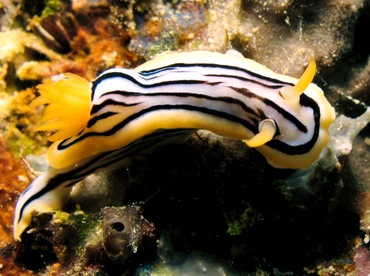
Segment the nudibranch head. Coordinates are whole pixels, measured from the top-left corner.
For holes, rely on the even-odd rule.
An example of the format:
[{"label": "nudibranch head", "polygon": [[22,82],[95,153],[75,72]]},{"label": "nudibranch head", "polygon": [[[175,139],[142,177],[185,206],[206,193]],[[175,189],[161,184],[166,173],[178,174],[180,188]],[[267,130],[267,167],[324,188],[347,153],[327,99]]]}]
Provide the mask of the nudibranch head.
[{"label": "nudibranch head", "polygon": [[[277,168],[286,168],[307,169],[318,159],[322,151],[330,140],[329,127],[335,120],[335,113],[334,109],[326,99],[322,90],[312,82],[316,72],[316,62],[311,56],[309,63],[306,69],[300,78],[296,80],[286,76],[280,75],[280,79],[295,83],[291,86],[285,86],[280,89],[279,93],[282,99],[284,99],[281,103],[285,110],[291,110],[292,114],[295,113],[302,123],[307,127],[307,131],[311,133],[312,137],[317,137],[306,143],[302,143],[305,139],[295,134],[295,129],[284,128],[284,125],[274,120],[268,119],[261,121],[259,128],[259,133],[247,140],[242,140],[250,147],[254,147],[262,153],[271,165]],[[311,106],[314,111],[313,115],[305,106]],[[285,146],[290,143],[290,147]]]},{"label": "nudibranch head", "polygon": [[91,86],[89,82],[83,78],[70,73],[57,75],[43,81],[43,83],[37,86],[40,96],[33,101],[31,105],[36,106],[45,104],[49,105],[45,109],[41,125],[36,128],[37,131],[49,131],[56,132],[47,138],[51,141],[58,141],[77,135],[81,130],[85,128],[90,117],[91,105]]}]

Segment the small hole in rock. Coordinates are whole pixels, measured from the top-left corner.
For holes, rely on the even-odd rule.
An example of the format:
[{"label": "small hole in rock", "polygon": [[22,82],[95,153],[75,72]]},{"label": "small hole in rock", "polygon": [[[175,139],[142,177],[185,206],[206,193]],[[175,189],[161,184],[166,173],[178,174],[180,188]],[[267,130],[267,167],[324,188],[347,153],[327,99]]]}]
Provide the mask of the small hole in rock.
[{"label": "small hole in rock", "polygon": [[111,229],[118,231],[116,232],[120,232],[123,231],[125,227],[123,223],[119,222],[114,222],[116,223],[113,223],[111,227],[113,228]]}]

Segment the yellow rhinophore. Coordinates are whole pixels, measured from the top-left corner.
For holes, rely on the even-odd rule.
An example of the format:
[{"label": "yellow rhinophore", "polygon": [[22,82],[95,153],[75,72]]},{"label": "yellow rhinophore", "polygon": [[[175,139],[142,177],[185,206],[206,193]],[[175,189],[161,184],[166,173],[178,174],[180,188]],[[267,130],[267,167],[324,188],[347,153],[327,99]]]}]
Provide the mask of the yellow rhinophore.
[{"label": "yellow rhinophore", "polygon": [[308,67],[306,69],[299,80],[298,81],[293,87],[285,87],[281,89],[281,92],[283,96],[286,100],[292,102],[290,103],[298,104],[300,95],[304,93],[304,92],[311,83],[312,82],[316,72],[316,64],[314,59],[311,55]]}]

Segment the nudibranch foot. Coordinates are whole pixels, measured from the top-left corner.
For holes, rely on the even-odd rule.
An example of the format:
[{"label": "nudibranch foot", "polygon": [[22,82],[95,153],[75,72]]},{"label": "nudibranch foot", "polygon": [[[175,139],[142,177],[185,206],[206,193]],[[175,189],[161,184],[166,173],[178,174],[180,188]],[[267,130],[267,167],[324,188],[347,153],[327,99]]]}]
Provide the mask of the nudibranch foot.
[{"label": "nudibranch foot", "polygon": [[20,241],[21,239],[21,235],[30,224],[32,220],[32,216],[34,212],[45,213],[61,209],[66,203],[70,195],[72,187],[61,185],[54,187],[51,180],[56,176],[57,172],[53,169],[49,169],[43,174],[37,177],[32,183],[21,195],[17,202],[15,215],[13,229],[13,233],[14,239]]}]

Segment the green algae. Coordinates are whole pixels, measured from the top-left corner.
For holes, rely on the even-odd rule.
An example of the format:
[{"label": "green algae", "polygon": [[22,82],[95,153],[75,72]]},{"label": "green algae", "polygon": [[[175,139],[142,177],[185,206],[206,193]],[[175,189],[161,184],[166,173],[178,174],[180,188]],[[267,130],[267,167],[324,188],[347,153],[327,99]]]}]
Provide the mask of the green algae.
[{"label": "green algae", "polygon": [[39,151],[40,148],[34,140],[34,139],[20,132],[17,128],[10,126],[6,134],[7,141],[9,148],[11,152],[14,156],[20,156],[24,157],[30,154],[34,154],[34,153]]},{"label": "green algae", "polygon": [[237,214],[237,212],[232,212],[231,214],[227,215],[225,214],[226,219],[228,227],[226,231],[226,233],[232,236],[237,236],[245,232],[251,227],[258,221],[260,220],[260,216],[248,203],[246,208],[241,214]]},{"label": "green algae", "polygon": [[54,213],[53,222],[54,224],[58,224],[66,226],[73,226],[73,228],[78,229],[78,240],[82,241],[86,239],[90,234],[97,224],[100,224],[100,214],[96,213],[97,214],[87,214],[81,211],[76,211],[73,213],[69,213],[61,211],[57,211]]},{"label": "green algae", "polygon": [[42,18],[46,18],[46,17],[55,15],[56,14],[60,11],[61,7],[61,1],[59,0],[47,0],[45,3],[45,7],[42,12],[41,15]]}]

